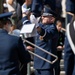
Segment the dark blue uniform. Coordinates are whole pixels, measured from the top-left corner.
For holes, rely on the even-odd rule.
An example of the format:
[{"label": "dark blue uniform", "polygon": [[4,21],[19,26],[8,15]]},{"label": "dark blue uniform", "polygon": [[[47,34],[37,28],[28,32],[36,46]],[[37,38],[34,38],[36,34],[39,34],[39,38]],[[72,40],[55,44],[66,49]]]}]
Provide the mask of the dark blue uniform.
[{"label": "dark blue uniform", "polygon": [[21,75],[19,69],[19,61],[23,64],[27,64],[30,60],[30,56],[28,52],[26,51],[24,46],[23,45],[21,38],[14,36],[8,34],[7,31],[3,30],[0,29],[0,42],[1,40],[0,45],[0,75],[13,75],[11,74],[16,75]]},{"label": "dark blue uniform", "polygon": [[65,43],[64,54],[65,52],[64,59],[64,64],[65,66],[64,65],[65,69],[66,75],[72,75],[73,74],[74,62],[74,54],[71,48],[67,37],[65,39]]},{"label": "dark blue uniform", "polygon": [[[66,75],[72,75],[73,74],[74,64],[74,54],[72,50],[67,37],[66,36],[65,43],[65,49],[64,50],[65,54],[64,59],[65,69]],[[75,14],[75,0],[66,0],[66,12],[71,12],[69,13]],[[73,16],[69,14],[67,14],[67,24],[70,23]],[[75,75],[75,74],[74,73],[74,75]]]},{"label": "dark blue uniform", "polygon": [[[66,0],[66,12],[69,12],[75,14],[75,1],[73,0]],[[67,22],[70,23],[72,16],[73,15],[67,14]]]},{"label": "dark blue uniform", "polygon": [[[37,29],[36,40],[35,41],[36,45],[44,49],[49,52],[53,53],[53,54],[57,55],[57,48],[56,50],[57,46],[58,36],[58,31],[55,24],[54,23],[54,19],[51,23],[51,19],[49,18],[54,18],[55,14],[50,8],[46,7],[44,9],[43,15],[42,13],[42,23],[36,25]],[[36,75],[54,75],[53,68],[57,67],[57,62],[56,62],[53,64],[51,64],[35,56],[34,59],[34,68],[36,69],[35,72]],[[37,48],[36,48],[35,52],[38,56],[39,55],[44,58],[50,61],[53,61],[55,58],[52,56],[44,52]],[[43,21],[45,21],[45,25],[43,22]],[[46,18],[48,19],[45,19]]]},{"label": "dark blue uniform", "polygon": [[[50,52],[56,55],[57,50],[56,49],[57,45],[58,33],[58,32],[55,25],[54,24],[42,25],[41,24],[39,25],[42,29],[42,32],[38,34],[37,33],[36,41],[36,45],[48,51],[49,52]],[[56,63],[54,64],[53,65],[37,57],[34,57],[34,67],[38,72],[40,75],[40,71],[43,71],[43,74],[41,75],[46,75],[46,72],[47,71],[49,71],[49,73],[47,72],[47,75],[53,75],[53,68],[56,67]],[[36,48],[35,53],[43,57],[48,60],[52,61],[52,60],[55,58],[42,51]],[[39,37],[42,36],[45,31],[46,31],[46,35],[44,37],[42,41]],[[45,70],[46,70],[46,71],[45,71]]]},{"label": "dark blue uniform", "polygon": [[43,8],[43,0],[33,0],[32,3],[32,5],[31,10],[36,17],[40,16],[41,14],[41,12]]},{"label": "dark blue uniform", "polygon": [[56,5],[56,0],[33,0],[31,10],[36,17],[42,16],[41,15],[42,11],[44,7],[44,5],[48,5],[53,11],[55,11]]},{"label": "dark blue uniform", "polygon": [[[19,63],[20,61],[22,65],[27,64],[29,61],[30,63],[31,58],[29,53],[27,52],[29,51],[26,51],[24,46],[23,43],[22,39],[19,37],[8,34],[8,32],[4,29],[0,28],[0,75],[21,75],[21,73],[19,67]],[[2,14],[0,15],[0,19],[1,23],[2,21],[6,22],[4,21],[7,20],[7,17],[12,15],[10,14],[12,13],[4,13],[6,14]],[[1,19],[4,18],[3,20]]]},{"label": "dark blue uniform", "polygon": [[75,15],[75,1],[73,0],[66,0],[66,11],[69,12],[74,13]]}]

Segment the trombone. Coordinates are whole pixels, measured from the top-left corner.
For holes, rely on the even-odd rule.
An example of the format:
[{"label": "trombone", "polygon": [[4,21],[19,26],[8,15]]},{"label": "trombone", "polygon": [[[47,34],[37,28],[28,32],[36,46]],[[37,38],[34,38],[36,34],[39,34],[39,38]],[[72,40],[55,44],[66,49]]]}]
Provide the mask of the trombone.
[{"label": "trombone", "polygon": [[28,52],[35,56],[51,64],[54,64],[58,59],[59,58],[55,55],[51,53],[40,47],[27,40],[23,38],[25,36],[23,34],[19,36],[23,37],[22,38],[24,43],[25,42],[26,42],[37,48],[50,55],[54,57],[55,59],[52,61],[50,61],[36,54],[31,51]]}]

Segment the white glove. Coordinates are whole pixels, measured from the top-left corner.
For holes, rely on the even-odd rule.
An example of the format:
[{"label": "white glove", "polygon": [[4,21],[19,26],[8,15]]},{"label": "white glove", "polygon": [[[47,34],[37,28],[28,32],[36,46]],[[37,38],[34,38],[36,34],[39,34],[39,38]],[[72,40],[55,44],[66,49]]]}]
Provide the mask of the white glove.
[{"label": "white glove", "polygon": [[22,5],[22,13],[28,14],[30,12],[30,8],[27,9],[25,5]]},{"label": "white glove", "polygon": [[4,2],[3,7],[8,8],[7,4],[5,3]]},{"label": "white glove", "polygon": [[30,16],[30,20],[32,24],[33,23],[38,24],[38,20],[36,18],[32,13]]}]

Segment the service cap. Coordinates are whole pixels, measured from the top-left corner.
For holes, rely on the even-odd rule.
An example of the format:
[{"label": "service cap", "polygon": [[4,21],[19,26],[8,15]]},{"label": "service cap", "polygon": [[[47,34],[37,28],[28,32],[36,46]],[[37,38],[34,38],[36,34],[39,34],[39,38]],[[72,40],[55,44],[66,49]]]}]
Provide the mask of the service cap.
[{"label": "service cap", "polygon": [[56,17],[57,16],[55,12],[48,7],[44,7],[43,13],[42,16],[52,16]]},{"label": "service cap", "polygon": [[9,19],[13,14],[12,12],[6,12],[8,13],[4,13],[0,14],[0,21]]}]

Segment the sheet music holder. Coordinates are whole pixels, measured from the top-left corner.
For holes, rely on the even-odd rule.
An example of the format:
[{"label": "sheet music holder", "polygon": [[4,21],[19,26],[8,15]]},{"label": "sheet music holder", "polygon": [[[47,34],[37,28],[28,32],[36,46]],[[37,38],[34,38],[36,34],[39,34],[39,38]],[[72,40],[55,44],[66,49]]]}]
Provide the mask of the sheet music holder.
[{"label": "sheet music holder", "polygon": [[35,24],[27,24],[23,25],[23,26],[20,32],[22,34],[24,34],[25,38],[32,37],[34,37],[36,35],[36,31]]}]

